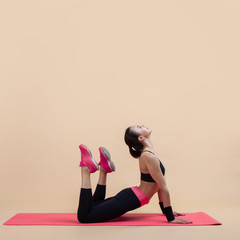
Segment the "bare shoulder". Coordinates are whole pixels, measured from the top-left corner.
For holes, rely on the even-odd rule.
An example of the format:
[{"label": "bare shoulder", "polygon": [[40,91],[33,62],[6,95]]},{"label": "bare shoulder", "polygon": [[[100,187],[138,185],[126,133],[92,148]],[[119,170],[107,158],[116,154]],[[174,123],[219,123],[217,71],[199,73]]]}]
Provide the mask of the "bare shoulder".
[{"label": "bare shoulder", "polygon": [[139,159],[141,163],[142,162],[143,162],[147,164],[155,163],[155,162],[157,163],[158,161],[156,156],[151,153],[147,152],[143,152],[140,157]]}]

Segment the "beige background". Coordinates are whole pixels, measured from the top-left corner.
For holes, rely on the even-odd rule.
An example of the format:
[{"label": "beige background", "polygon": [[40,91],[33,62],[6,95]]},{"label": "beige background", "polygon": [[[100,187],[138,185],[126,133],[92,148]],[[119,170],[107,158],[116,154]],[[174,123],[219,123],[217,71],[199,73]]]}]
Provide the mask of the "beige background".
[{"label": "beige background", "polygon": [[[108,177],[107,196],[112,196],[123,188],[139,184],[138,162],[130,156],[123,139],[125,129],[132,124],[145,124],[153,129],[152,138],[156,152],[166,168],[166,176],[173,209],[180,212],[193,212],[204,211],[224,224],[222,226],[200,227],[104,227],[99,228],[79,227],[28,227],[1,226],[1,234],[7,239],[38,239],[55,237],[59,239],[92,239],[96,238],[109,239],[113,236],[132,238],[137,234],[139,240],[155,236],[164,239],[227,239],[237,239],[240,235],[237,225],[239,221],[240,139],[240,129],[239,64],[240,66],[239,1],[228,0],[184,1],[102,1],[53,0],[37,1],[0,1],[0,21],[1,31],[0,46],[1,86],[0,90],[1,124],[0,154],[1,164],[1,217],[2,223],[19,212],[76,212],[77,208],[81,181],[79,164],[81,155],[77,145],[82,143],[89,147],[95,159],[99,161],[98,147],[103,146],[109,150],[117,168],[116,172]],[[155,196],[149,204],[134,212],[159,212],[158,200]],[[92,175],[93,188],[98,178],[98,172]]]}]

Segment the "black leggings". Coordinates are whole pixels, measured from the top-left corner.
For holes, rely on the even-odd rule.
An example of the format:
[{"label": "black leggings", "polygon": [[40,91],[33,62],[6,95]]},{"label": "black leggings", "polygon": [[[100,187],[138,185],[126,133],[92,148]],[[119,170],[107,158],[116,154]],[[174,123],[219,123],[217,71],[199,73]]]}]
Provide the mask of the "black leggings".
[{"label": "black leggings", "polygon": [[92,189],[87,189],[81,188],[79,200],[78,212],[77,213],[78,221],[81,223],[88,223],[103,222],[111,220],[120,216],[127,212],[135,209],[141,207],[141,203],[137,196],[136,196],[131,188],[126,188],[119,192],[116,196],[105,199],[106,190],[106,186],[98,184],[95,191],[94,195],[92,197]]}]

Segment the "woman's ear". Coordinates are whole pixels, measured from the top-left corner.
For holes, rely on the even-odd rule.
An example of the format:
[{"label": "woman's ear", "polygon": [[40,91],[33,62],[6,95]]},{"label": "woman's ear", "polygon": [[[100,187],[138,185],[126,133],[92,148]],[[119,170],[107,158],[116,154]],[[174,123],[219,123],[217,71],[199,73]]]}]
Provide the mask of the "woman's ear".
[{"label": "woman's ear", "polygon": [[138,139],[139,142],[141,142],[145,139],[144,138],[143,136],[139,136]]}]

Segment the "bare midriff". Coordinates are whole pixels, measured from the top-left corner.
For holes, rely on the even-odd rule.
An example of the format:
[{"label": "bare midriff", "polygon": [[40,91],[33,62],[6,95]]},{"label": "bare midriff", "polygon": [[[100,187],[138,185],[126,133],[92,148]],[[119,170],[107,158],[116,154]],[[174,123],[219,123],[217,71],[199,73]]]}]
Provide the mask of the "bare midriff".
[{"label": "bare midriff", "polygon": [[139,187],[147,196],[149,200],[150,200],[155,193],[159,190],[159,188],[157,184],[158,183],[153,182],[149,182],[141,181]]}]

